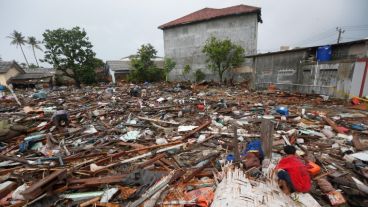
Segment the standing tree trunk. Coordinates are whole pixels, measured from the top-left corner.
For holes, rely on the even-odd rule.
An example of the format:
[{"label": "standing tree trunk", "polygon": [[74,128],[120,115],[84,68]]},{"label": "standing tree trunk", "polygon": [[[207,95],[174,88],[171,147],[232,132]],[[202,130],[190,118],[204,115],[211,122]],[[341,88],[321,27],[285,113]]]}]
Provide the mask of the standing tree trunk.
[{"label": "standing tree trunk", "polygon": [[29,68],[30,67],[27,59],[23,50],[22,45],[18,44],[20,47],[25,60],[28,67]]},{"label": "standing tree trunk", "polygon": [[34,46],[32,46],[32,48],[34,56],[35,59],[38,67],[39,67],[39,65],[38,61],[36,57]]},{"label": "standing tree trunk", "polygon": [[219,70],[219,75],[220,83],[223,83],[223,75],[224,71]]}]

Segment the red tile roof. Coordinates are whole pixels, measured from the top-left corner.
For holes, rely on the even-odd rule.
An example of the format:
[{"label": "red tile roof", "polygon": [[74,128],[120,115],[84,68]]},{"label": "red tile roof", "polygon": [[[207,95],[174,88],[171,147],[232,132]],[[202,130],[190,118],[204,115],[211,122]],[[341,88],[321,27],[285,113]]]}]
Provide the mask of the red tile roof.
[{"label": "red tile roof", "polygon": [[209,8],[205,8],[201,10],[197,11],[185,16],[169,22],[158,27],[158,28],[162,29],[166,29],[172,27],[180,25],[209,20],[212,19],[223,17],[242,14],[251,13],[257,12],[259,16],[258,19],[259,22],[263,22],[262,21],[260,17],[260,12],[261,8],[257,7],[250,6],[244,5],[237,5],[239,6],[235,6],[219,9]]}]

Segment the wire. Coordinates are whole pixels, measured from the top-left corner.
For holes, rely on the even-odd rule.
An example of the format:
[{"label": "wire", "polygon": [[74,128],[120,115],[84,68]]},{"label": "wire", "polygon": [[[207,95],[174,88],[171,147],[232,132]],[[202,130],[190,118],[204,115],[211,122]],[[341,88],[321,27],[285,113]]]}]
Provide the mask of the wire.
[{"label": "wire", "polygon": [[306,42],[302,44],[297,45],[298,47],[302,47],[308,45],[319,45],[322,40],[330,39],[334,38],[332,39],[335,39],[336,33],[332,33],[334,34],[325,35],[325,36],[315,40]]},{"label": "wire", "polygon": [[330,37],[336,35],[336,31],[334,30],[337,28],[331,28],[321,33],[314,35],[313,35],[309,38],[305,39],[294,44],[292,45],[297,45],[297,46],[301,45],[305,45],[309,43],[318,41],[323,39],[327,39],[325,38]]},{"label": "wire", "polygon": [[352,25],[348,26],[340,26],[343,28],[364,28],[368,27],[368,25]]},{"label": "wire", "polygon": [[328,30],[327,30],[321,33],[313,35],[310,36],[312,37],[307,38],[302,41],[299,42],[302,42],[312,40],[317,38],[321,38],[320,37],[330,33],[333,32],[335,31],[331,29],[330,29]]}]

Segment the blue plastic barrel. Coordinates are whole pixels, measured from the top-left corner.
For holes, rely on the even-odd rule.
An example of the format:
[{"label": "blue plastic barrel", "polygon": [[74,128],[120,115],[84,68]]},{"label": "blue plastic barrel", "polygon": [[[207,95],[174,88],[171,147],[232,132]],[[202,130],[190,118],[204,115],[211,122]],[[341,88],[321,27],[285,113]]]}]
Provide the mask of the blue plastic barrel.
[{"label": "blue plastic barrel", "polygon": [[316,57],[317,55],[317,61],[327,61],[331,60],[332,54],[332,49],[330,45],[325,45],[327,46],[322,46],[317,48],[317,52]]}]

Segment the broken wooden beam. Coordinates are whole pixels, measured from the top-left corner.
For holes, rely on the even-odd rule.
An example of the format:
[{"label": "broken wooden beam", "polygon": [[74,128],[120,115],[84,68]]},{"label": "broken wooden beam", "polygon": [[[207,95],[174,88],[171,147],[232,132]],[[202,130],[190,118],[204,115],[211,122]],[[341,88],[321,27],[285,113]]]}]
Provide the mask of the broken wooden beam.
[{"label": "broken wooden beam", "polygon": [[183,139],[187,139],[189,138],[198,132],[209,126],[212,122],[211,120],[207,120],[205,123],[198,127],[193,130],[187,134],[183,136]]},{"label": "broken wooden beam", "polygon": [[110,184],[114,184],[122,182],[122,180],[128,175],[116,175],[116,176],[96,177],[80,179],[68,179],[67,182],[69,186],[67,187],[70,189],[79,189],[91,187],[97,187],[101,185]]},{"label": "broken wooden beam", "polygon": [[48,176],[41,180],[35,183],[28,188],[23,192],[21,193],[24,197],[25,199],[30,200],[34,199],[46,192],[53,189],[51,188],[58,182],[62,180],[66,179],[67,171],[68,170],[64,169],[62,170],[57,170],[52,173]]},{"label": "broken wooden beam", "polygon": [[6,181],[0,184],[0,198],[3,198],[4,197],[17,188],[17,184],[15,182],[11,181]]},{"label": "broken wooden beam", "polygon": [[338,127],[336,123],[326,116],[324,116],[322,117],[324,121],[328,123],[337,133],[344,133],[344,131]]}]

